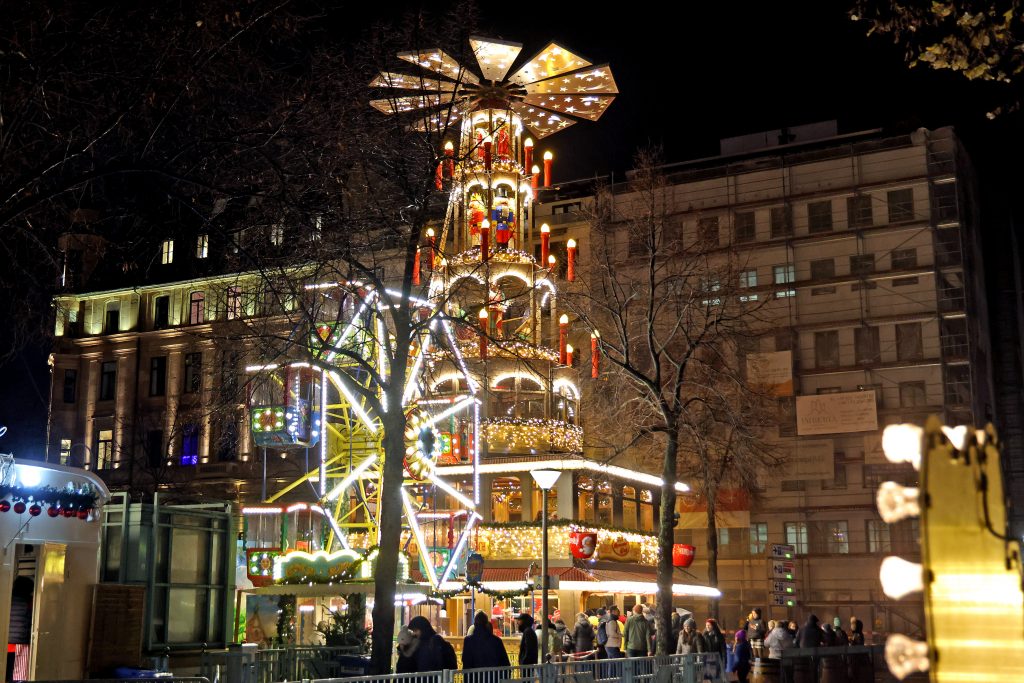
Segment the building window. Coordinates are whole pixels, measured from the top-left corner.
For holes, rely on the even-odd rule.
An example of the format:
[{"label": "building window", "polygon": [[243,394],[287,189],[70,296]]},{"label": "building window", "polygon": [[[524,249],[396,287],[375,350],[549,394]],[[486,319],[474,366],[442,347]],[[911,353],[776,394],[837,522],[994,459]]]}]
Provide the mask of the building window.
[{"label": "building window", "polygon": [[876,364],[881,362],[879,329],[871,326],[862,326],[854,329],[855,362],[862,365],[869,364]]},{"label": "building window", "polygon": [[163,443],[163,430],[148,430],[146,434],[144,446],[146,461],[150,468],[158,468],[162,465],[165,455]]},{"label": "building window", "polygon": [[115,398],[117,365],[116,361],[109,361],[101,363],[101,371],[99,393],[98,400],[112,400]]},{"label": "building window", "polygon": [[165,239],[161,244],[161,264],[166,265],[173,263],[174,253],[174,239]]},{"label": "building window", "polygon": [[205,259],[208,257],[209,239],[208,234],[200,234],[197,239],[196,250],[196,259]]},{"label": "building window", "polygon": [[932,183],[932,205],[933,215],[936,221],[940,223],[956,221],[958,219],[957,200],[957,191],[955,182]]},{"label": "building window", "polygon": [[112,430],[98,430],[96,449],[96,469],[107,469],[111,467],[113,463],[113,434]]},{"label": "building window", "polygon": [[60,439],[59,465],[66,466],[70,465],[70,460],[72,447],[72,443],[71,439]]},{"label": "building window", "polygon": [[892,281],[892,287],[899,287],[910,286],[919,284],[919,278],[915,276],[914,277],[898,278],[894,278]]},{"label": "building window", "polygon": [[698,219],[698,235],[700,240],[709,248],[717,247],[719,239],[719,221],[718,217],[707,217]]},{"label": "building window", "polygon": [[120,303],[116,301],[106,303],[105,316],[105,333],[109,334],[113,334],[120,331]]},{"label": "building window", "polygon": [[704,293],[715,298],[707,298],[702,300],[702,306],[717,306],[721,304],[721,298],[713,295],[721,290],[721,283],[717,280],[712,279],[702,283],[702,289]]},{"label": "building window", "polygon": [[749,533],[750,555],[758,555],[762,554],[766,551],[768,542],[768,536],[767,523],[751,523]]},{"label": "building window", "polygon": [[781,483],[780,488],[782,492],[802,492],[806,490],[806,482],[803,480],[783,480]]},{"label": "building window", "polygon": [[834,455],[833,466],[834,470],[833,479],[829,480],[822,480],[821,485],[823,490],[845,490],[847,487],[847,468],[844,459],[844,453],[835,451]]},{"label": "building window", "polygon": [[899,382],[899,393],[900,407],[911,408],[915,408],[927,406],[926,382],[922,381],[913,381],[911,382]]},{"label": "building window", "polygon": [[185,355],[184,389],[184,393],[196,393],[200,391],[202,379],[202,352],[193,352]]},{"label": "building window", "polygon": [[913,189],[911,188],[901,189],[887,192],[888,211],[889,223],[896,223],[914,220]]},{"label": "building window", "polygon": [[151,358],[149,395],[152,397],[165,395],[166,389],[166,364],[167,358],[163,356]]},{"label": "building window", "polygon": [[793,231],[792,226],[792,211],[790,206],[781,206],[779,207],[772,207],[769,212],[770,232],[772,238],[787,236],[792,235]]},{"label": "building window", "polygon": [[[779,265],[773,267],[773,281],[775,285],[786,284],[792,284],[795,280],[795,265]],[[776,298],[783,298],[795,296],[795,289],[789,288],[787,289],[777,290],[775,294]]]},{"label": "building window", "polygon": [[647,489],[640,490],[640,529],[644,531],[653,531],[655,527],[654,522],[653,497],[652,491]]},{"label": "building window", "polygon": [[76,403],[77,387],[77,370],[73,369],[67,369],[64,371],[63,392],[63,403]]},{"label": "building window", "polygon": [[226,312],[228,320],[233,320],[241,318],[243,314],[243,309],[242,298],[243,294],[241,288],[237,286],[229,286],[226,291]]},{"label": "building window", "polygon": [[970,406],[972,401],[971,388],[970,367],[967,365],[950,365],[946,367],[945,388],[945,402],[950,405],[961,405]]},{"label": "building window", "polygon": [[901,361],[911,361],[923,359],[922,323],[918,322],[916,323],[905,323],[896,325],[896,343],[897,359]]},{"label": "building window", "polygon": [[812,553],[835,554],[849,554],[849,534],[847,521],[836,521],[814,522],[810,528],[810,549]]},{"label": "building window", "polygon": [[322,216],[317,215],[314,219],[310,233],[310,241],[317,242],[322,240],[323,228],[323,223]]},{"label": "building window", "polygon": [[[739,285],[741,289],[752,288],[757,287],[757,270],[755,269],[741,271],[739,275]],[[741,302],[758,301],[758,294],[743,294],[739,298]]]},{"label": "building window", "polygon": [[858,276],[865,276],[875,273],[875,259],[874,254],[850,255],[850,269],[851,275]]},{"label": "building window", "polygon": [[198,464],[199,454],[199,426],[195,424],[188,424],[183,427],[182,434],[182,443],[180,459],[180,464],[184,466],[193,466]]},{"label": "building window", "polygon": [[195,325],[204,323],[205,295],[203,291],[191,292],[190,300],[189,324]]},{"label": "building window", "polygon": [[815,348],[815,362],[817,368],[831,368],[838,367],[840,361],[838,331],[837,330],[816,332],[814,336]]},{"label": "building window", "polygon": [[162,329],[168,327],[169,323],[169,313],[170,297],[166,295],[161,295],[154,298],[154,329]]},{"label": "building window", "polygon": [[793,545],[796,554],[807,554],[808,550],[808,539],[807,524],[804,522],[784,522],[784,531],[786,544]]},{"label": "building window", "polygon": [[275,246],[280,246],[284,240],[284,226],[281,224],[274,224],[270,230],[270,242]]},{"label": "building window", "polygon": [[611,487],[608,482],[600,482],[597,487],[597,524],[611,525],[613,521],[613,500]]},{"label": "building window", "polygon": [[831,199],[826,201],[814,202],[808,204],[808,224],[809,232],[813,234],[818,233],[828,232],[833,229],[832,206]]},{"label": "building window", "polygon": [[746,243],[754,241],[756,238],[755,212],[742,212],[734,214],[734,238],[736,243]]},{"label": "building window", "polygon": [[916,248],[908,248],[906,249],[894,249],[891,254],[891,268],[894,270],[917,268],[917,252]]},{"label": "building window", "polygon": [[[827,280],[835,277],[835,265],[833,258],[810,261],[810,276],[813,281]],[[837,291],[835,286],[813,287],[810,295],[815,296],[826,294],[833,294]]]},{"label": "building window", "polygon": [[873,224],[872,199],[870,195],[859,195],[847,198],[847,204],[848,220],[850,228],[856,228],[869,227]]},{"label": "building window", "polygon": [[866,520],[866,527],[867,549],[869,553],[892,553],[890,538],[890,524],[880,520]]},{"label": "building window", "polygon": [[967,323],[965,318],[943,318],[940,323],[942,351],[945,358],[966,358],[968,354],[968,346]]},{"label": "building window", "polygon": [[622,490],[622,526],[628,529],[634,529],[638,528],[638,503],[637,492],[635,488],[630,486],[624,486]]}]

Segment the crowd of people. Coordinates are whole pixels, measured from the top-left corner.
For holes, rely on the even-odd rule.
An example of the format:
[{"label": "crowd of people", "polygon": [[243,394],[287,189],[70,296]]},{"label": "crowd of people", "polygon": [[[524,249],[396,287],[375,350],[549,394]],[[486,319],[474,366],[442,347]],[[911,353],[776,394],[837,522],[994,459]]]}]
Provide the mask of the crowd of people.
[{"label": "crowd of people", "polygon": [[[718,653],[721,662],[729,662],[740,683],[747,682],[754,657],[781,659],[783,651],[790,648],[814,648],[865,644],[863,622],[851,616],[848,632],[842,628],[842,620],[838,617],[822,625],[816,615],[811,614],[801,628],[793,621],[764,620],[760,609],[755,608],[737,626],[730,654],[726,636],[714,618],[707,618],[701,631],[694,617],[672,614],[670,641],[675,643],[675,654]],[[549,622],[549,650],[544,653],[543,661],[606,659],[649,656],[655,652],[656,635],[653,610],[647,605],[637,604],[624,617],[617,606],[578,613],[569,625],[561,617]],[[423,616],[416,616],[399,632],[397,673],[410,673],[459,668],[454,649]],[[462,660],[462,669],[506,667],[511,663],[497,624],[483,611],[477,613],[464,641]],[[522,613],[516,617],[520,638],[517,662],[521,666],[541,663],[539,625],[530,614]]]}]

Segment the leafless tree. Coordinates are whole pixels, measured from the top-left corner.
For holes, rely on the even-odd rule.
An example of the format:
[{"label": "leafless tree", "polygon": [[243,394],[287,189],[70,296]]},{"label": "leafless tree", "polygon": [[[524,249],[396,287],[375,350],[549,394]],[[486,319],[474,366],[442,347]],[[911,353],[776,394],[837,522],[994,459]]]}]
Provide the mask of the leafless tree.
[{"label": "leafless tree", "polygon": [[773,460],[762,444],[761,432],[768,419],[758,391],[748,387],[738,366],[738,347],[756,324],[765,296],[741,281],[742,256],[720,244],[718,221],[683,214],[684,200],[660,171],[660,151],[651,148],[638,153],[629,188],[603,188],[596,193],[592,221],[590,256],[579,285],[564,297],[587,329],[597,331],[606,373],[588,395],[597,401],[587,412],[588,441],[607,448],[612,457],[632,457],[638,463],[652,457],[660,466],[662,482],[660,497],[657,631],[659,652],[671,652],[674,645],[669,641],[673,575],[672,555],[677,480],[686,479],[708,502],[709,583],[717,585],[717,539],[715,499],[722,486],[748,484],[755,472]]}]

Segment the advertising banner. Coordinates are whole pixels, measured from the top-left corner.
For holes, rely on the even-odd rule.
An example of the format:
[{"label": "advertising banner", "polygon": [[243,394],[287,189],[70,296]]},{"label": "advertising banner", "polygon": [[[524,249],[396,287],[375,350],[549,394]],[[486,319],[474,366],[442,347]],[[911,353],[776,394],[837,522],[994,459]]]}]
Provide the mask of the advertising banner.
[{"label": "advertising banner", "polygon": [[775,352],[753,353],[746,355],[748,384],[758,387],[774,396],[792,396],[794,392],[792,361],[792,351],[779,351]]},{"label": "advertising banner", "polygon": [[864,391],[837,393],[796,397],[797,434],[802,436],[871,431],[878,430],[876,395],[873,390]]}]

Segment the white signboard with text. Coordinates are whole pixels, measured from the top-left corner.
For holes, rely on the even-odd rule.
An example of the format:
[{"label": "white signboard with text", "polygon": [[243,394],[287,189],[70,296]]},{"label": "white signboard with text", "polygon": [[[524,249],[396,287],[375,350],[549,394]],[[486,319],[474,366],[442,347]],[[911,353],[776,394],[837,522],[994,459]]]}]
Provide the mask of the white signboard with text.
[{"label": "white signboard with text", "polygon": [[871,431],[878,430],[876,394],[873,390],[838,393],[796,397],[797,434],[802,436]]}]

